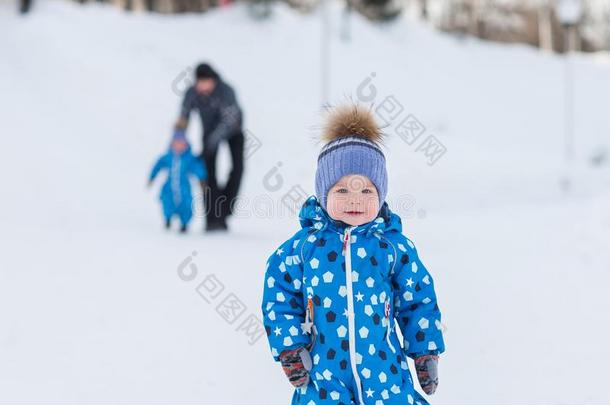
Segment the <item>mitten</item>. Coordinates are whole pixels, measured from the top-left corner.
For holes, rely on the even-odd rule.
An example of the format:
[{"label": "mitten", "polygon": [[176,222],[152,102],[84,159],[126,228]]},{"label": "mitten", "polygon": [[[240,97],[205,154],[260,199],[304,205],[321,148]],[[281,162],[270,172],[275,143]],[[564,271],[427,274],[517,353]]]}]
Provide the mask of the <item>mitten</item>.
[{"label": "mitten", "polygon": [[418,379],[423,390],[428,395],[433,395],[438,385],[438,355],[423,355],[415,358],[415,366]]},{"label": "mitten", "polygon": [[305,386],[309,383],[309,371],[312,367],[312,360],[309,351],[304,347],[300,347],[295,349],[285,351],[280,354],[280,361],[284,372],[293,386],[298,388]]}]

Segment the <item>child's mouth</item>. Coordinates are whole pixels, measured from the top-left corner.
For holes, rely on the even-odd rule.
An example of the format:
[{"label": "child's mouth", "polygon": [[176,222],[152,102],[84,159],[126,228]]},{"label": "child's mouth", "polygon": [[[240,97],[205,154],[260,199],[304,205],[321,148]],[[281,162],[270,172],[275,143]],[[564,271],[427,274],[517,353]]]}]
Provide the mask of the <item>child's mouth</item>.
[{"label": "child's mouth", "polygon": [[355,211],[346,211],[345,213],[348,215],[359,215],[363,214],[363,212]]}]

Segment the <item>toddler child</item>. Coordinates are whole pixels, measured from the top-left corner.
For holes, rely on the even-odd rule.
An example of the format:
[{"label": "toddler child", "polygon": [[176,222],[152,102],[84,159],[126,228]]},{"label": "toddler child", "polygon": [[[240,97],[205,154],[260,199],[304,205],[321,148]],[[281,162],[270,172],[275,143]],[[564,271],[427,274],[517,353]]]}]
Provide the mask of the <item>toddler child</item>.
[{"label": "toddler child", "polygon": [[[432,277],[422,263],[412,241],[403,235],[400,217],[391,212],[385,200],[388,186],[385,158],[380,146],[382,134],[369,110],[357,105],[347,105],[330,111],[323,136],[326,143],[318,157],[315,182],[316,194],[306,201],[300,212],[301,230],[281,245],[268,259],[262,305],[263,320],[274,360],[280,361],[289,381],[296,387],[291,404],[395,405],[428,403],[414,388],[406,357],[414,359],[417,377],[424,393],[433,394],[438,384],[437,366],[438,355],[444,351],[440,314]],[[395,324],[400,328],[404,344],[399,342]]]}]

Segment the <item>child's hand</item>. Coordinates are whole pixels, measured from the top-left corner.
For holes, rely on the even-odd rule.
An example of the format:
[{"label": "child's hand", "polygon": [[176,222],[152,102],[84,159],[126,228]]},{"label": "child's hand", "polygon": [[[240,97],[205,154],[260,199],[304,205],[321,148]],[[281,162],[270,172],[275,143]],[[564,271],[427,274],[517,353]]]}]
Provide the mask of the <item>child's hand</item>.
[{"label": "child's hand", "polygon": [[309,351],[304,347],[298,347],[300,348],[285,351],[280,354],[280,361],[283,368],[284,372],[293,386],[297,388],[305,386],[309,383],[309,371],[312,367],[312,360]]},{"label": "child's hand", "polygon": [[433,395],[438,385],[438,355],[423,355],[415,358],[415,365],[418,379],[422,388],[427,395]]}]

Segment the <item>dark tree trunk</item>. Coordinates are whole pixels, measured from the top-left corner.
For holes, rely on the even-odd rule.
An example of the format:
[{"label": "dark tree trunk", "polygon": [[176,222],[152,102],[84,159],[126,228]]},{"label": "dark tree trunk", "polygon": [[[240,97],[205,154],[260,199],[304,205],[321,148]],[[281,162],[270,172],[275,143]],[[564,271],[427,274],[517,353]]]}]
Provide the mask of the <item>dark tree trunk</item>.
[{"label": "dark tree trunk", "polygon": [[21,14],[25,14],[29,12],[31,7],[32,0],[20,0],[20,10],[19,10]]},{"label": "dark tree trunk", "polygon": [[421,13],[420,17],[424,20],[428,20],[428,7],[427,0],[421,0]]}]

